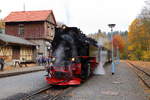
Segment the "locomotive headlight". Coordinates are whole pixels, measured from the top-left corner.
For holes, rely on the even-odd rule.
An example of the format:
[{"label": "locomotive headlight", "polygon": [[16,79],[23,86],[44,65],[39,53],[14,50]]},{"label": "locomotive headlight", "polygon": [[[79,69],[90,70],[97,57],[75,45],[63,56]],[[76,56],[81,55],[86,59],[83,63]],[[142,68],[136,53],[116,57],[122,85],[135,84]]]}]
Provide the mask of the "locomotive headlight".
[{"label": "locomotive headlight", "polygon": [[51,66],[54,64],[51,62],[50,65]]},{"label": "locomotive headlight", "polygon": [[53,63],[56,59],[57,58],[52,58]]},{"label": "locomotive headlight", "polygon": [[72,58],[71,61],[75,61],[75,58]]}]

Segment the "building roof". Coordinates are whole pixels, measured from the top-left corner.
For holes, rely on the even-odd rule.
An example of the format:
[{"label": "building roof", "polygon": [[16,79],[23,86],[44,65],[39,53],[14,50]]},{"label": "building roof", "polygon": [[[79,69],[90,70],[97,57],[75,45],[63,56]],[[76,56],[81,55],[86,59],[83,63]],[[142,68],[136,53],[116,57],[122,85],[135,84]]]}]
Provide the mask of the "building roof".
[{"label": "building roof", "polygon": [[2,34],[0,34],[0,40],[4,42],[16,44],[20,44],[27,45],[35,46],[35,44],[34,44],[29,41],[22,38],[10,35]]},{"label": "building roof", "polygon": [[[56,22],[55,19],[55,18],[53,14],[52,10],[42,10],[38,11],[20,11],[12,12],[6,17],[5,17],[4,21],[7,22],[22,22],[37,21],[46,21],[49,15],[52,14],[52,15],[54,19],[54,21]],[[57,23],[54,23],[54,25],[55,24]]]}]

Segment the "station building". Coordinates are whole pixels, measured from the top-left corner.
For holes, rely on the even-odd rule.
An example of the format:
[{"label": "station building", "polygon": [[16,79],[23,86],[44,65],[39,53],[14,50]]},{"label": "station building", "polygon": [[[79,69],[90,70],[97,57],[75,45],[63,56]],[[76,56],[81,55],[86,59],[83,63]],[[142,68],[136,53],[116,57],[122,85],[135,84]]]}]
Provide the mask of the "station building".
[{"label": "station building", "polygon": [[[21,11],[11,12],[8,16],[4,18],[5,26],[5,34],[21,38],[30,42],[36,45],[37,56],[39,55],[48,56],[49,54],[49,50],[51,50],[51,42],[54,37],[54,33],[56,24],[55,18],[52,10],[42,10],[38,11]],[[16,46],[16,48],[20,48],[18,47]]]}]

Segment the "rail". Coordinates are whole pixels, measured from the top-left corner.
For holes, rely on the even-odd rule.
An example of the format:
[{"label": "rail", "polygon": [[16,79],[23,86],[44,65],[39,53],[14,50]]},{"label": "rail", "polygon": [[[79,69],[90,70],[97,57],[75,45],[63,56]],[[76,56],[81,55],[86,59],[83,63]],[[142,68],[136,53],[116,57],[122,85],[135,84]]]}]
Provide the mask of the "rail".
[{"label": "rail", "polygon": [[53,97],[48,99],[49,100],[63,100],[60,98],[64,96],[74,89],[73,87],[70,87],[66,89],[57,94]]},{"label": "rail", "polygon": [[[47,91],[52,88],[54,87],[52,86],[59,83],[69,81],[67,80],[64,81],[60,81],[60,82],[53,83],[53,85],[48,85],[50,86],[45,87],[33,92],[33,93],[30,94],[20,99],[21,100],[33,100],[30,98],[37,96],[42,93]],[[68,87],[70,88],[65,89],[59,93],[58,93],[54,96],[51,97],[47,100],[56,100],[61,97],[63,96],[73,89],[73,87]]]},{"label": "rail", "polygon": [[[39,89],[39,90],[19,100],[36,100],[36,98],[41,98],[44,94],[41,93],[46,93],[46,91],[51,91],[49,90],[53,88],[53,86],[47,86],[47,87]],[[58,92],[54,94],[56,95],[53,95],[49,94],[47,99],[45,100],[63,100],[61,98],[66,95],[75,88],[73,87],[67,87],[66,89],[60,90],[58,91],[60,92],[56,91]],[[52,93],[55,91],[53,90],[50,92]]]},{"label": "rail", "polygon": [[133,67],[136,74],[149,89],[150,87],[150,74],[147,72],[146,72],[135,65],[128,61],[127,63],[131,65],[132,69]]},{"label": "rail", "polygon": [[43,88],[42,88],[30,94],[25,97],[24,97],[19,100],[27,100],[34,96],[39,94],[50,89],[51,87],[52,89],[52,86],[48,86]]}]

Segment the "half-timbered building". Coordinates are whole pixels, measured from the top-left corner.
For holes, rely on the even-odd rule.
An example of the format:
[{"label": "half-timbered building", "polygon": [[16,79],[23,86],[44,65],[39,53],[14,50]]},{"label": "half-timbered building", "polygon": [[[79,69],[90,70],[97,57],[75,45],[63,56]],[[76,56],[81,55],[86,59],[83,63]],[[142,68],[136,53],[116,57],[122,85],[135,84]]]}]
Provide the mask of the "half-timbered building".
[{"label": "half-timbered building", "polygon": [[11,62],[13,60],[22,60],[31,61],[35,61],[36,55],[36,45],[29,41],[19,37],[8,35],[4,34],[0,34],[0,58],[4,58],[6,62]]}]

